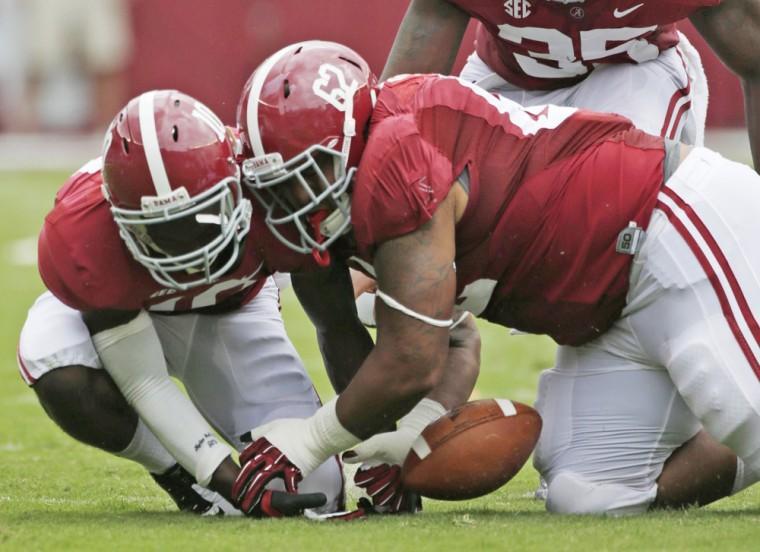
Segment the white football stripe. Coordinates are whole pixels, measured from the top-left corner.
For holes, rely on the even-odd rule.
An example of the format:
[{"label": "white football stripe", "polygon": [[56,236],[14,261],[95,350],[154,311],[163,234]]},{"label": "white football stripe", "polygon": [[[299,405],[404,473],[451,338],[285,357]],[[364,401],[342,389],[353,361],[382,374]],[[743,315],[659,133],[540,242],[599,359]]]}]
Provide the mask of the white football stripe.
[{"label": "white football stripe", "polygon": [[411,448],[417,455],[421,460],[425,458],[431,454],[431,450],[429,446],[424,437],[420,435],[414,442]]},{"label": "white football stripe", "polygon": [[210,127],[220,140],[224,140],[226,131],[224,125],[217,115],[210,110],[207,106],[198,101],[196,101],[193,106],[193,110],[192,115]]},{"label": "white football stripe", "polygon": [[678,99],[675,104],[671,113],[671,117],[666,131],[663,135],[665,137],[669,137],[677,128],[682,119],[684,119],[688,110],[683,113],[680,112],[682,106],[686,103],[691,101],[691,96],[686,96]]},{"label": "white football stripe", "polygon": [[259,121],[258,112],[259,100],[264,83],[274,65],[287,53],[298,47],[297,44],[282,49],[265,60],[256,71],[249,94],[246,114],[247,130],[254,157],[258,157],[265,154],[259,128]]},{"label": "white football stripe", "polygon": [[494,399],[506,417],[507,416],[512,416],[516,414],[516,409],[512,401],[505,399]]},{"label": "white football stripe", "polygon": [[158,197],[167,195],[171,193],[171,187],[169,183],[159,146],[155,123],[154,104],[154,99],[155,91],[150,91],[141,95],[139,99],[139,123],[146,159],[154,186]]},{"label": "white football stripe", "polygon": [[441,77],[453,80],[485,100],[488,104],[497,109],[500,114],[507,114],[510,123],[519,127],[523,134],[527,136],[533,135],[542,129],[550,130],[554,129],[579,110],[574,107],[551,105],[538,105],[525,107],[510,99],[492,94],[476,85],[456,77]]},{"label": "white football stripe", "polygon": [[300,48],[324,44],[320,41],[311,40],[298,43],[283,48],[266,59],[257,69],[251,85],[246,112],[247,131],[254,157],[258,157],[265,154],[259,128],[258,104],[262,89],[265,81],[274,65],[286,55]]},{"label": "white football stripe", "polygon": [[[705,256],[716,276],[726,298],[738,328],[756,359],[760,362],[760,347],[757,342],[738,303],[724,271],[709,245],[684,211],[669,197],[661,191],[658,195],[658,200],[667,205],[684,226],[701,251]],[[677,193],[672,186],[667,186],[672,190]],[[735,263],[740,260],[732,258]]]}]

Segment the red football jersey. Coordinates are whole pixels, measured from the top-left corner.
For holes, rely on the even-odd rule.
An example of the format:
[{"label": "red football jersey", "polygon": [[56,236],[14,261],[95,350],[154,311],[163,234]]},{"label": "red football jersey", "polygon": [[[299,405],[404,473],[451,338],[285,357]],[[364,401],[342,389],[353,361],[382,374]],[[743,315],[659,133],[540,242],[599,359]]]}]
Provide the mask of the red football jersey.
[{"label": "red football jersey", "polygon": [[448,0],[481,22],[476,34],[476,51],[483,61],[508,82],[525,89],[554,89],[569,86],[583,80],[597,63],[638,63],[657,58],[660,52],[677,44],[678,38],[674,22],[687,17],[698,8],[720,4],[719,0]]},{"label": "red football jersey", "polygon": [[101,159],[90,162],[74,174],[57,193],[54,207],[45,219],[38,246],[38,261],[40,274],[47,287],[55,296],[68,305],[78,310],[95,310],[104,309],[135,310],[143,308],[153,311],[180,312],[204,308],[232,309],[251,300],[263,286],[267,275],[258,246],[249,234],[243,245],[242,260],[233,272],[213,284],[200,286],[184,291],[164,287],[152,278],[147,269],[134,260],[119,235],[119,230],[111,215],[110,208],[101,191]]},{"label": "red football jersey", "polygon": [[458,305],[501,325],[529,332],[548,334],[561,344],[581,344],[598,336],[618,317],[624,305],[632,256],[616,252],[616,237],[632,221],[642,228],[648,224],[663,178],[664,145],[662,139],[642,133],[623,117],[555,106],[523,107],[455,78],[419,75],[388,81],[379,94],[353,192],[352,217],[360,256],[370,262],[377,244],[412,231],[430,219],[457,179],[468,182],[468,205],[455,231]]}]

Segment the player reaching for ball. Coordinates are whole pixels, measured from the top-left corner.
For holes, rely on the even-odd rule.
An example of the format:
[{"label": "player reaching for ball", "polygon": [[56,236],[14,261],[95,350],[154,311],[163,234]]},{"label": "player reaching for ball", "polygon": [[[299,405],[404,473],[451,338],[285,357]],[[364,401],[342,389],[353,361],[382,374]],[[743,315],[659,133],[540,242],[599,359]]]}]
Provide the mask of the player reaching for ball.
[{"label": "player reaching for ball", "polygon": [[[760,473],[760,332],[756,320],[760,289],[752,276],[760,263],[754,240],[759,228],[760,177],[750,169],[703,148],[691,149],[639,131],[624,117],[550,105],[524,108],[454,77],[414,75],[392,79],[379,89],[363,58],[334,43],[309,42],[288,46],[267,59],[253,74],[242,99],[239,122],[253,158],[244,164],[244,177],[265,210],[267,226],[285,246],[339,270],[347,254],[377,276],[377,343],[343,392],[307,419],[278,420],[254,429],[255,447],[275,446],[288,460],[282,464],[305,475],[331,455],[355,446],[402,416],[437,386],[446,370],[450,330],[466,311],[507,327],[550,336],[560,345],[554,374],[541,380],[537,405],[545,424],[534,462],[548,483],[548,509],[558,512],[639,512],[651,507],[708,502],[753,483]],[[325,288],[306,293],[306,278],[296,288],[320,331],[342,315],[319,299]],[[260,465],[247,470],[245,483],[281,476],[276,466]],[[715,440],[693,439],[701,423]]]},{"label": "player reaching for ball", "polygon": [[[20,338],[18,355],[21,372],[51,418],[66,432],[81,441],[143,464],[183,510],[204,513],[220,511],[202,497],[197,484],[211,488],[248,515],[276,517],[323,505],[328,512],[341,507],[344,481],[337,460],[327,460],[300,489],[311,495],[278,503],[272,491],[249,498],[245,493],[231,494],[239,468],[231,458],[232,448],[214,435],[213,428],[236,449],[244,449],[239,436],[253,426],[281,416],[309,416],[318,409],[319,400],[301,361],[286,334],[279,312],[279,295],[261,254],[256,231],[251,231],[251,196],[241,184],[236,158],[237,138],[204,104],[173,89],[147,92],[130,101],[115,118],[106,135],[103,154],[77,171],[58,192],[53,210],[47,216],[39,239],[39,269],[48,290],[31,308]],[[183,394],[170,378],[170,374],[181,380],[191,398]]]}]

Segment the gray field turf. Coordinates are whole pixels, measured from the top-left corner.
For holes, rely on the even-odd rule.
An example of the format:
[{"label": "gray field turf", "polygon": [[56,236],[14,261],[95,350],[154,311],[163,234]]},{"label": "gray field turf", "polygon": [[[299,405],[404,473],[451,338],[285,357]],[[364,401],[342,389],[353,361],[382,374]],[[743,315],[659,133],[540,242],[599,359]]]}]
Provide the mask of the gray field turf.
[{"label": "gray field turf", "polygon": [[[138,466],[77,443],[53,426],[19,377],[14,360],[17,334],[29,305],[42,288],[34,265],[27,264],[34,258],[33,239],[65,173],[0,172],[0,288],[2,292],[0,326],[0,550],[117,549],[207,549],[360,550],[523,549],[552,551],[580,549],[609,550],[757,550],[760,542],[760,491],[753,489],[704,509],[685,512],[654,513],[632,518],[555,517],[544,513],[543,504],[531,498],[538,476],[529,466],[500,491],[481,499],[462,503],[426,501],[425,512],[417,516],[376,518],[356,524],[322,524],[300,520],[254,522],[246,519],[199,519],[176,512],[170,502]],[[483,366],[477,392],[482,396],[499,396],[532,403],[538,372],[552,363],[553,345],[544,337],[510,336],[502,329],[483,324]],[[311,329],[291,294],[284,296],[284,314],[289,331],[324,397],[331,394],[320,364]],[[744,158],[743,151],[732,157]]]}]

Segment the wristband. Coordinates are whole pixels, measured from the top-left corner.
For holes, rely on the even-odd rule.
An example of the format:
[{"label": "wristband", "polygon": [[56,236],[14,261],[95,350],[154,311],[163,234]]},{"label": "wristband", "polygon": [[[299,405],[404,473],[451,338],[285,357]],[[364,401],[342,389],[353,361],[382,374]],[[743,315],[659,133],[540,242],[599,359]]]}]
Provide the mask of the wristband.
[{"label": "wristband", "polygon": [[428,398],[424,398],[408,413],[404,417],[399,420],[399,427],[414,431],[417,436],[431,423],[439,418],[447,412],[446,408],[438,402]]},{"label": "wristband", "polygon": [[337,416],[336,407],[338,396],[337,396],[317,410],[309,420],[309,432],[312,442],[313,454],[323,461],[328,458],[358,444],[361,440],[344,428]]}]

